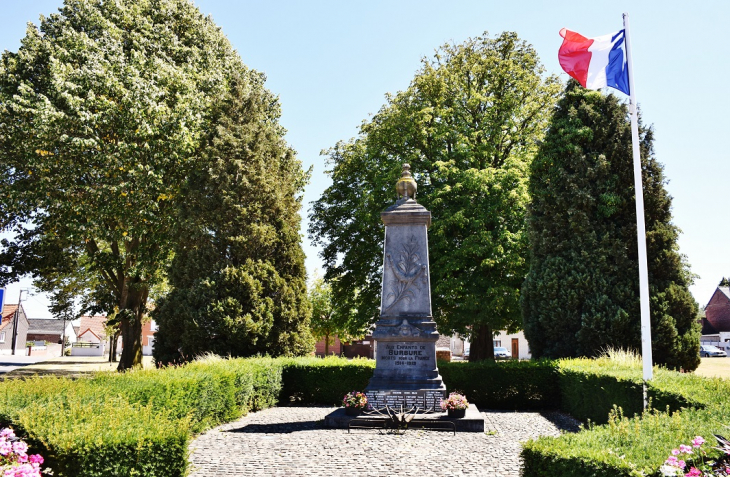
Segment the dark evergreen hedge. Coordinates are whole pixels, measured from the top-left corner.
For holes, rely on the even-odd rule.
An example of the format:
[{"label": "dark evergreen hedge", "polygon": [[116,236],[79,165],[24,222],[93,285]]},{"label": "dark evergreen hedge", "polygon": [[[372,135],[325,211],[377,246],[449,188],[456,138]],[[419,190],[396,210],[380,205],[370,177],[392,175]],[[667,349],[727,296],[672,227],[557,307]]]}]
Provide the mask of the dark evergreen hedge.
[{"label": "dark evergreen hedge", "polygon": [[512,361],[465,363],[461,362],[439,363],[439,370],[449,391],[457,391],[466,395],[468,400],[481,409],[556,409],[560,407],[560,391],[556,361],[540,360],[542,361]]},{"label": "dark evergreen hedge", "polygon": [[346,392],[364,390],[372,376],[375,365],[374,360],[362,359],[349,360],[333,357],[324,359],[312,358],[300,358],[283,360],[283,385],[279,400],[280,404],[306,405],[315,404],[339,406]]}]

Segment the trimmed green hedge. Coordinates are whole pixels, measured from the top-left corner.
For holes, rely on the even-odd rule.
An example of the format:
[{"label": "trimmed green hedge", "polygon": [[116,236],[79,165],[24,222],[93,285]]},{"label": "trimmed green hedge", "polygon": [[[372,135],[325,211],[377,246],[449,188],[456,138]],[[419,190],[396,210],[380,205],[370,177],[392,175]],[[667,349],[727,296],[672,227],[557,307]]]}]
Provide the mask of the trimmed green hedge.
[{"label": "trimmed green hedge", "polygon": [[470,402],[483,409],[549,409],[559,408],[561,395],[558,380],[558,371],[556,363],[552,361],[516,361],[509,361],[474,363],[462,362],[439,362],[439,369],[449,392],[456,391],[465,394]]},{"label": "trimmed green hedge", "polygon": [[283,367],[283,386],[280,397],[280,403],[301,405],[308,404],[320,404],[340,406],[344,395],[353,390],[360,391],[364,390],[372,376],[376,361],[367,359],[355,359],[351,360],[336,357],[318,358],[310,358],[282,359]]},{"label": "trimmed green hedge", "polygon": [[263,359],[210,359],[182,366],[153,370],[139,370],[122,374],[100,373],[91,379],[35,378],[24,380],[8,380],[0,384],[0,423],[12,426],[44,457],[57,476],[126,476],[173,477],[186,475],[188,447],[192,435],[220,423],[230,421],[251,410],[262,409],[275,404],[281,390],[282,360]]},{"label": "trimmed green hedge", "polygon": [[181,419],[151,403],[145,406],[137,403],[130,403],[123,398],[111,396],[92,402],[74,394],[62,398],[52,399],[45,403],[35,403],[17,412],[16,425],[27,433],[30,444],[41,448],[47,464],[53,469],[56,476],[179,476],[186,475],[188,450],[190,435],[189,418]]},{"label": "trimmed green hedge", "polygon": [[[186,476],[188,445],[194,434],[253,410],[263,409],[278,403],[339,405],[345,392],[365,389],[374,369],[373,360],[349,360],[338,358],[259,358],[251,359],[208,359],[183,366],[118,374],[101,373],[89,379],[38,378],[0,382],[0,425],[12,425],[47,461],[57,476]],[[698,435],[709,437],[730,422],[730,381],[706,378],[657,369],[648,391],[655,410],[637,417],[642,401],[640,365],[620,363],[606,359],[579,359],[554,362],[440,363],[439,368],[449,391],[463,391],[473,403],[484,409],[527,409],[560,408],[589,423],[581,432],[526,442],[523,448],[524,476],[620,476],[655,475],[670,450]]]}]

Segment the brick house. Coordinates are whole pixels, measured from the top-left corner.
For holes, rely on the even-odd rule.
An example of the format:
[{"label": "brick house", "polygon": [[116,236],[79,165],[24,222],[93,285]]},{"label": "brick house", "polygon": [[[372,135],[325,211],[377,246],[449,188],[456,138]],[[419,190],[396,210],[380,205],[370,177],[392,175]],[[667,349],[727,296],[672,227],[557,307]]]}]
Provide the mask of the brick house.
[{"label": "brick house", "polygon": [[360,340],[356,340],[343,344],[343,355],[348,358],[363,357],[373,359],[374,357],[374,341],[370,335]]},{"label": "brick house", "polygon": [[14,304],[7,304],[3,306],[0,324],[0,355],[8,355],[12,354],[12,348],[13,324],[16,311],[18,309],[17,331],[15,351],[15,355],[25,355],[25,350],[27,339],[27,333],[29,325],[26,314],[22,305]]},{"label": "brick house", "polygon": [[[64,321],[56,319],[29,319],[29,328],[27,334],[28,341],[46,341],[50,343],[56,343],[60,344],[64,333]],[[65,333],[67,342],[72,343],[76,341],[76,333],[71,321],[65,321],[66,328]]]},{"label": "brick house", "polygon": [[142,348],[144,356],[151,356],[153,351],[155,336],[154,336],[157,330],[157,326],[154,320],[149,320],[144,322],[142,328]]},{"label": "brick house", "polygon": [[[367,336],[361,340],[354,340],[350,342],[342,342],[336,334],[331,340],[329,348],[329,355],[342,356],[349,358],[361,357],[374,358],[374,342],[371,336]],[[315,356],[321,357],[325,357],[325,341],[323,337],[315,344]]]},{"label": "brick house", "polygon": [[71,356],[103,356],[106,352],[106,328],[107,315],[96,315],[92,316],[84,315],[79,318],[79,325],[77,335],[77,341],[72,344]]},{"label": "brick house", "polygon": [[[343,345],[338,336],[336,335],[330,338],[331,340],[329,347],[329,355],[333,355],[340,356],[343,352]],[[325,339],[321,338],[315,345],[315,356],[321,357],[325,357]]]},{"label": "brick house", "polygon": [[717,287],[710,300],[705,308],[705,317],[701,321],[702,326],[701,339],[701,344],[711,344],[726,350],[730,350],[730,287]]}]

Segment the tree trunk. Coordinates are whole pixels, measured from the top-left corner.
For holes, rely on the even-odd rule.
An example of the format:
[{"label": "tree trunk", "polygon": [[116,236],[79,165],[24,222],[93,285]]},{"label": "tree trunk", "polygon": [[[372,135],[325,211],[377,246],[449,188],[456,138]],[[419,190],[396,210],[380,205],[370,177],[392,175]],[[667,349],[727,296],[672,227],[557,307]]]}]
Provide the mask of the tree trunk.
[{"label": "tree trunk", "polygon": [[144,314],[148,290],[144,285],[137,284],[133,287],[128,287],[125,291],[119,313],[121,318],[120,322],[123,350],[119,360],[118,371],[123,371],[142,366],[142,321]]},{"label": "tree trunk", "polygon": [[63,327],[61,345],[61,357],[64,357],[65,353],[65,342],[66,342],[65,325],[66,323],[65,314],[62,319],[63,319]]},{"label": "tree trunk", "polygon": [[112,342],[110,348],[111,351],[110,356],[110,362],[117,362],[118,346],[118,340],[121,332],[119,330],[115,331],[112,338]]},{"label": "tree trunk", "polygon": [[477,325],[472,329],[471,342],[469,361],[472,362],[488,360],[494,361],[493,332],[490,326],[481,324],[483,325]]},{"label": "tree trunk", "polygon": [[325,333],[325,350],[324,355],[326,358],[329,354],[329,344],[330,336],[328,332],[326,335]]}]

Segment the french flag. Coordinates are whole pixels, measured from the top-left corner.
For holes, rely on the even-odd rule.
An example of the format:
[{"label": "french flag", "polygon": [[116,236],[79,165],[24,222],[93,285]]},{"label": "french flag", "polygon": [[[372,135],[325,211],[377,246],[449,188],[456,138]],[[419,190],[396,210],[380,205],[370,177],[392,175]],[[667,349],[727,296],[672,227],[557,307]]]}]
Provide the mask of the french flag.
[{"label": "french flag", "polygon": [[560,64],[564,71],[574,78],[584,87],[588,89],[599,89],[605,87],[612,87],[630,96],[627,60],[624,51],[625,30],[591,39],[585,37],[575,32],[563,28],[559,31],[563,41],[558,54]]}]

